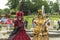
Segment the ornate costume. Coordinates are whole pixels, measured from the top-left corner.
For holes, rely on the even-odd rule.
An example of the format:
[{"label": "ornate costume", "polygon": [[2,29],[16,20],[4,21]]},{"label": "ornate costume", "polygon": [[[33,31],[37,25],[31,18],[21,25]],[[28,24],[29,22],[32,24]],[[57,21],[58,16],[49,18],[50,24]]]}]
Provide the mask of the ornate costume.
[{"label": "ornate costume", "polygon": [[34,36],[32,40],[49,40],[48,33],[48,29],[46,23],[46,18],[44,18],[41,10],[38,10],[38,16],[35,18],[34,23],[36,24],[33,32]]},{"label": "ornate costume", "polygon": [[[24,13],[22,12],[17,12],[16,14],[17,20],[15,20],[14,28],[16,28],[14,30],[16,31],[12,32],[12,33],[9,38],[11,38],[8,40],[31,40],[28,35],[27,35],[25,30],[24,27],[24,21],[23,23]],[[21,16],[21,20],[20,18]],[[13,34],[13,38],[12,36]]]}]

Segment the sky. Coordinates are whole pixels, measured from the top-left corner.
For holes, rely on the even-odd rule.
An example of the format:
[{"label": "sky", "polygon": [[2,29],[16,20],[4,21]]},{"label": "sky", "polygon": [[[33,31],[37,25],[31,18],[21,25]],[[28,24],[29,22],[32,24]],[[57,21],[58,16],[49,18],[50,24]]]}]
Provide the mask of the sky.
[{"label": "sky", "polygon": [[[9,1],[5,0],[0,0],[0,9],[8,8],[8,6],[4,5]],[[50,0],[54,2],[57,0]]]},{"label": "sky", "polygon": [[57,0],[50,0],[54,2]]},{"label": "sky", "polygon": [[0,0],[0,9],[8,8],[8,6],[4,5],[9,1],[5,0]]}]

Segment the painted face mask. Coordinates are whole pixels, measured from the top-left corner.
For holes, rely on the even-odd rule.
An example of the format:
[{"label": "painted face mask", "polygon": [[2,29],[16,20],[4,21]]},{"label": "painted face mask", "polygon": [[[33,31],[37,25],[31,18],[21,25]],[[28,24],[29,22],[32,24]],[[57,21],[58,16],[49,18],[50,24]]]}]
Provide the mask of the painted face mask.
[{"label": "painted face mask", "polygon": [[17,18],[20,20],[23,18],[19,17]]},{"label": "painted face mask", "polygon": [[24,17],[24,13],[22,12],[16,12],[16,14],[17,20],[21,20],[22,21]]}]

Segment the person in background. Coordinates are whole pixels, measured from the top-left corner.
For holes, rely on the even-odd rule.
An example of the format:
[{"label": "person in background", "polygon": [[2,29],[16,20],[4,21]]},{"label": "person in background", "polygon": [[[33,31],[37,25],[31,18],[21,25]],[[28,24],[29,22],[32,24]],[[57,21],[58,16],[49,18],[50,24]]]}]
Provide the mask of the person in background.
[{"label": "person in background", "polygon": [[54,20],[54,24],[53,28],[56,29],[57,25],[57,20]]},{"label": "person in background", "polygon": [[6,14],[4,17],[3,16],[1,20],[4,24],[7,23],[8,18],[7,18]]},{"label": "person in background", "polygon": [[27,30],[28,26],[28,21],[26,20],[25,19],[24,24],[24,25]]},{"label": "person in background", "polygon": [[34,17],[32,20],[32,28],[34,28]]},{"label": "person in background", "polygon": [[51,21],[48,16],[46,16],[46,20],[47,20],[46,24],[50,30],[50,23]]},{"label": "person in background", "polygon": [[35,18],[33,14],[32,25],[32,26],[30,30],[31,31],[33,31],[35,25],[34,20]]},{"label": "person in background", "polygon": [[12,19],[8,18],[7,22],[8,26],[8,31],[12,26],[13,24]]},{"label": "person in background", "polygon": [[60,18],[59,16],[58,24],[59,26],[57,30],[59,30],[60,28]]},{"label": "person in background", "polygon": [[1,20],[2,22],[2,29],[0,30],[7,30],[7,21],[8,19],[6,15],[4,16],[3,16]]}]

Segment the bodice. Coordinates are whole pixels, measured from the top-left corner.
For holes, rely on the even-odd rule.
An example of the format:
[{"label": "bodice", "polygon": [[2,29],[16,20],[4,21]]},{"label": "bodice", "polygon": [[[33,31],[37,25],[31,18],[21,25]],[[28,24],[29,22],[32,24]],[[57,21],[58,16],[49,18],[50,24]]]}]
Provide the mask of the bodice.
[{"label": "bodice", "polygon": [[36,25],[37,26],[41,26],[45,24],[46,20],[47,19],[37,19],[39,18],[35,19],[34,21]]},{"label": "bodice", "polygon": [[47,27],[45,27],[46,25],[45,26],[46,19],[35,19],[34,21],[36,25],[35,24],[34,32],[37,33],[41,33],[45,31],[46,31]]}]

